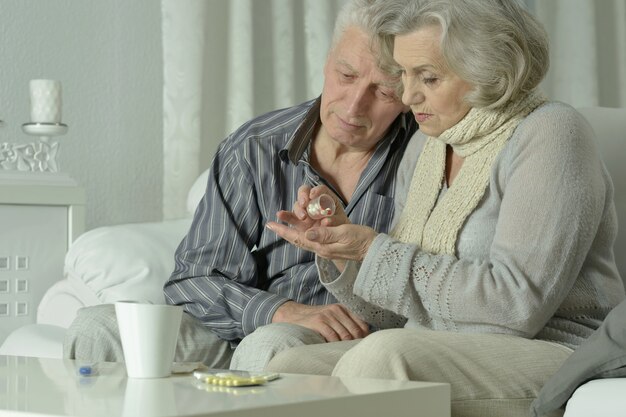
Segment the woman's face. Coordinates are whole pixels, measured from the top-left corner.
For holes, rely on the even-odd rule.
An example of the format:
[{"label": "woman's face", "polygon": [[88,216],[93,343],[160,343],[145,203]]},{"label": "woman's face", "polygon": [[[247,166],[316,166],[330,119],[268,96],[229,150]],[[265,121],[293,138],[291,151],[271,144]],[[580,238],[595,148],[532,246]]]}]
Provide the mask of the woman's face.
[{"label": "woman's face", "polygon": [[439,48],[441,32],[439,26],[428,26],[411,33],[395,37],[393,55],[395,60],[402,68],[402,79],[404,87],[404,92],[402,98],[403,103],[410,106],[419,125],[420,130],[429,136],[437,137],[443,132],[456,124],[466,115],[471,107],[462,99],[473,87],[450,71],[445,64]]}]

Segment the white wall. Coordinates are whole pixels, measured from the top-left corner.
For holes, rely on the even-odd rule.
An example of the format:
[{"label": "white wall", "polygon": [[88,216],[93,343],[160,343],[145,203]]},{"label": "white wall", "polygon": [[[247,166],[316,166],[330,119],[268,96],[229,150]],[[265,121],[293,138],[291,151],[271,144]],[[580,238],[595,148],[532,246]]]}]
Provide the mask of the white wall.
[{"label": "white wall", "polygon": [[21,133],[20,125],[29,120],[28,80],[35,78],[48,78],[61,80],[63,87],[63,121],[69,125],[69,134],[59,137],[61,170],[67,173],[85,188],[87,197],[86,220],[87,230],[102,225],[139,221],[153,221],[162,219],[162,195],[163,155],[161,15],[160,1],[154,0],[0,0],[0,120],[5,120],[5,127],[0,128],[0,142],[27,143],[37,139]]}]

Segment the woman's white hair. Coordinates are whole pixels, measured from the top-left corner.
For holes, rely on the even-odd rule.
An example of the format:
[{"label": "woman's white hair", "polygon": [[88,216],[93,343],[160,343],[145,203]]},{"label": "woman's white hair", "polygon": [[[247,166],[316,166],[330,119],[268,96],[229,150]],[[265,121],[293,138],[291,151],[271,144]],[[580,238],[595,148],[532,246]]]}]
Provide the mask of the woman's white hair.
[{"label": "woman's white hair", "polygon": [[450,70],[474,87],[465,100],[473,107],[497,108],[534,89],[544,77],[549,67],[549,50],[547,34],[540,23],[515,0],[388,0],[387,15],[379,19],[378,31],[383,57],[387,62],[392,62],[393,40],[395,36],[408,34],[424,27],[436,25],[441,28],[441,53]]}]

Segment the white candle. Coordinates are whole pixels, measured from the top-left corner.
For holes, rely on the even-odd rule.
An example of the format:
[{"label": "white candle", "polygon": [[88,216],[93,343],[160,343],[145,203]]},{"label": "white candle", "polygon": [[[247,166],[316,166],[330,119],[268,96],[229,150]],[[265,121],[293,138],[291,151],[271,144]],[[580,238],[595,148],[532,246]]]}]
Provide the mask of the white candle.
[{"label": "white candle", "polygon": [[31,119],[32,123],[61,123],[61,109],[62,105],[61,94],[61,81],[41,79],[30,80]]}]

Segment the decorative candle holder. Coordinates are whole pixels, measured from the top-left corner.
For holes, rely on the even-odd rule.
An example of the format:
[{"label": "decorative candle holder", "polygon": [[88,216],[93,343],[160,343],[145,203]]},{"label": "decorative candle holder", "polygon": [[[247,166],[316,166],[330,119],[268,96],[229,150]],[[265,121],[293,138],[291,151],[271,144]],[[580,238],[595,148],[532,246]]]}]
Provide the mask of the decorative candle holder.
[{"label": "decorative candle holder", "polygon": [[26,123],[22,125],[22,129],[26,134],[34,136],[39,136],[39,142],[24,143],[0,143],[0,171],[44,172],[59,173],[59,165],[57,160],[59,153],[59,143],[50,139],[54,136],[64,135],[68,130],[68,125],[60,123]]},{"label": "decorative candle holder", "polygon": [[29,135],[39,137],[39,141],[27,144],[7,143],[0,143],[0,170],[31,172],[42,172],[59,173],[57,158],[59,153],[59,144],[51,139],[52,137],[66,134],[68,130],[68,125],[61,123],[62,105],[60,81],[55,80],[37,79],[29,82],[31,105],[31,122],[22,125],[23,132]]},{"label": "decorative candle holder", "polygon": [[29,167],[31,171],[50,172],[54,173],[59,172],[59,165],[57,159],[59,152],[59,143],[52,140],[52,137],[66,134],[69,128],[66,124],[60,123],[24,123],[22,127],[23,132],[32,136],[39,136],[39,142],[29,144],[25,145],[24,152],[22,158]]},{"label": "decorative candle holder", "polygon": [[0,171],[42,172],[59,173],[59,167],[57,160],[59,153],[59,143],[51,140],[52,137],[65,134],[68,130],[68,126],[61,123],[26,123],[22,125],[22,129],[26,134],[34,136],[39,136],[39,141],[24,144],[20,143],[0,143]]}]

